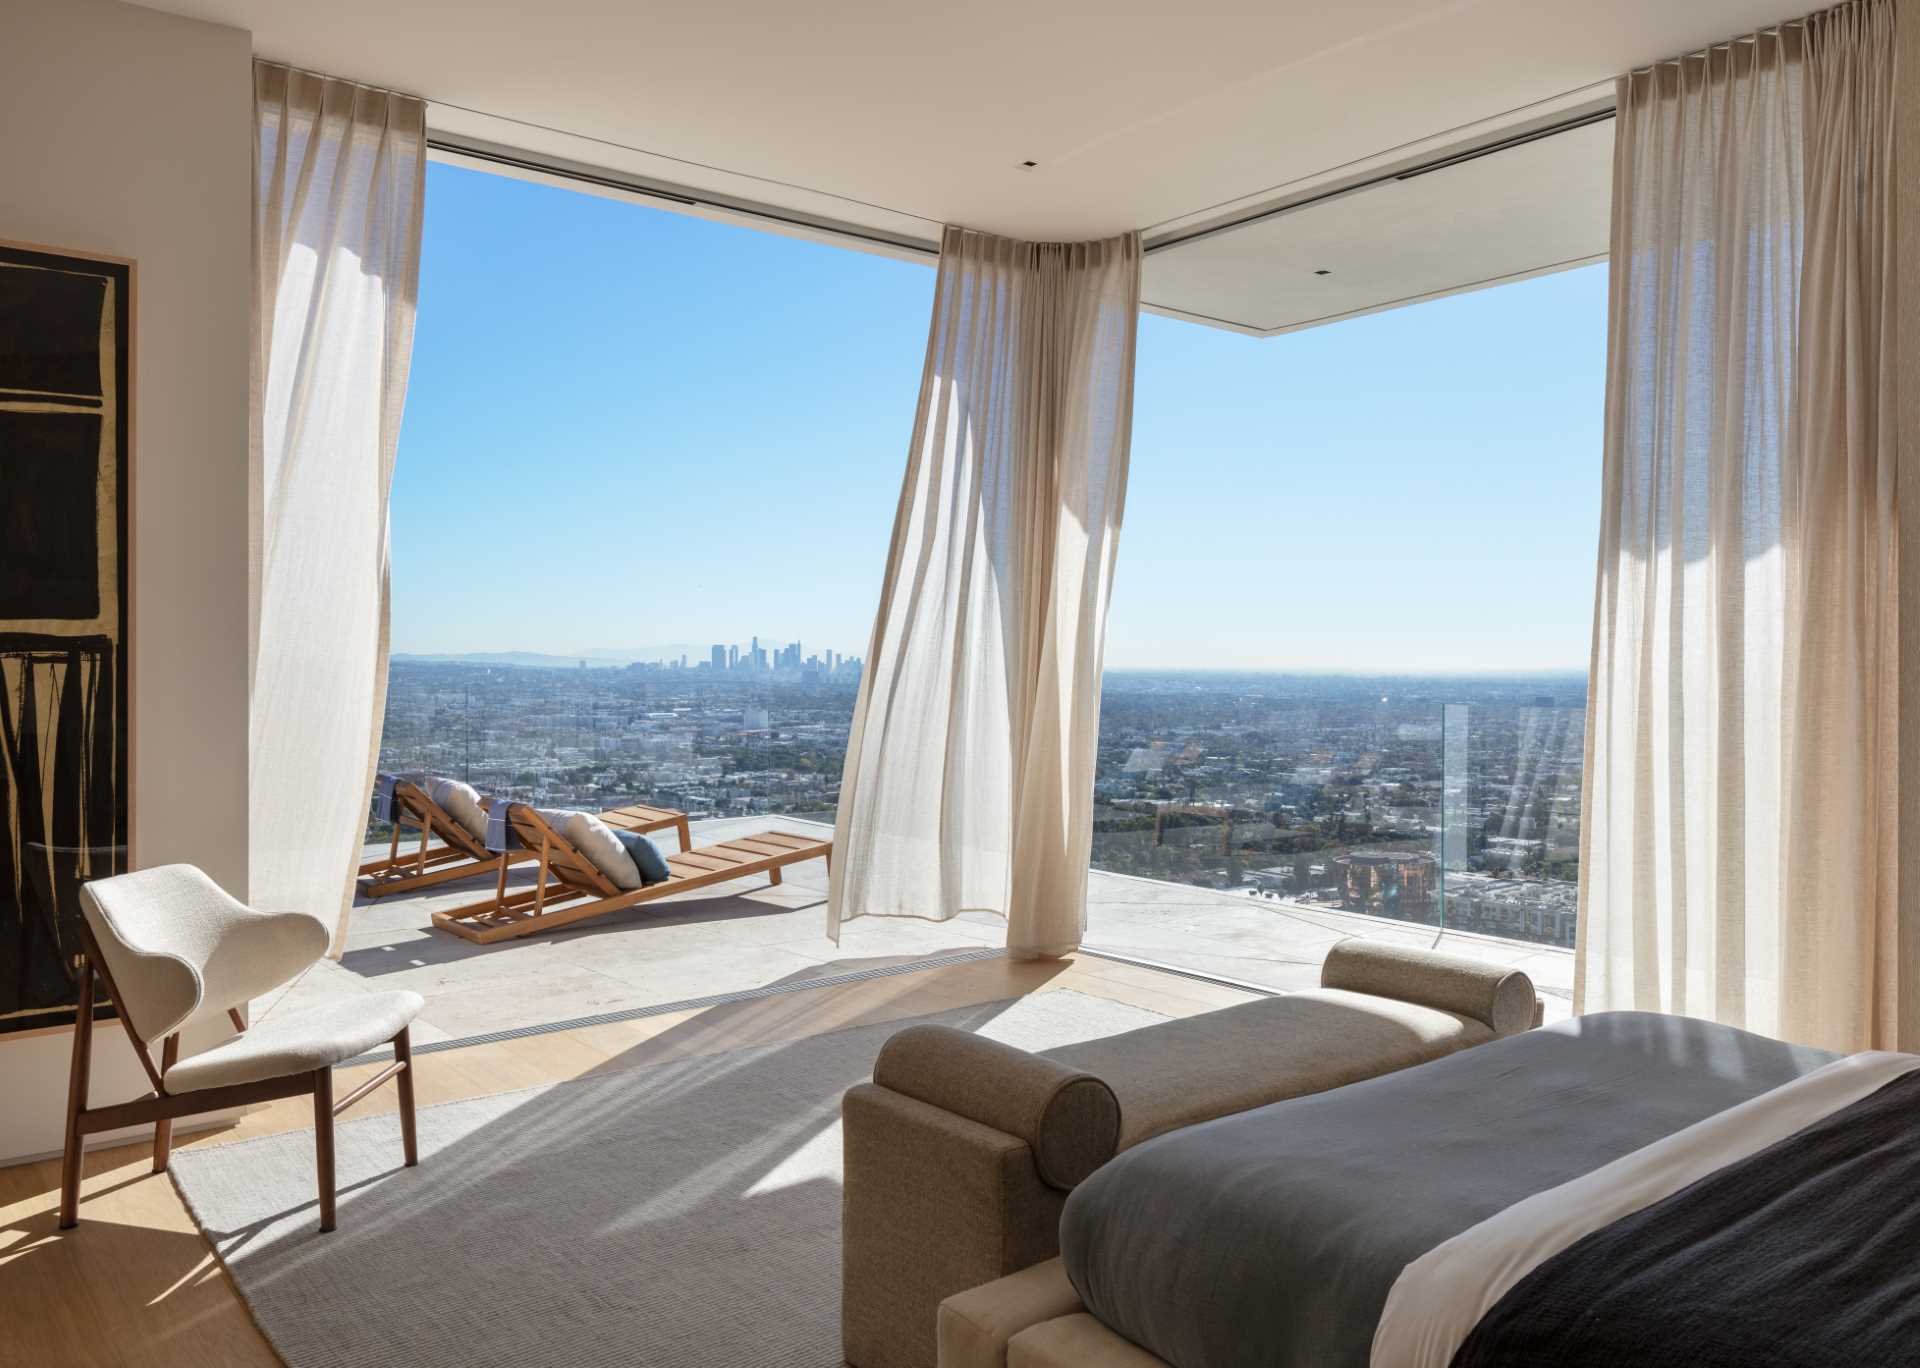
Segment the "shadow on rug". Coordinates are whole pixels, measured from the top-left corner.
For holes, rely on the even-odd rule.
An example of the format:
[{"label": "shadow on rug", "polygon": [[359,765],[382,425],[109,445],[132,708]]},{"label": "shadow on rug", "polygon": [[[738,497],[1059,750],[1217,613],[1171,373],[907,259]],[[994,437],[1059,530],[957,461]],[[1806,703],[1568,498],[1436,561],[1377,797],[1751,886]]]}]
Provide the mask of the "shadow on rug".
[{"label": "shadow on rug", "polygon": [[339,1230],[318,1235],[311,1130],[175,1153],[171,1171],[187,1205],[220,1254],[261,1329],[291,1368],[358,1368],[362,1365],[616,1365],[652,1368],[837,1368],[839,1357],[840,1094],[866,1077],[887,1037],[913,1022],[940,1022],[1033,1050],[1114,1034],[1162,1019],[1146,1010],[1065,990],[421,1109],[419,1168],[401,1169],[397,1119],[384,1115],[339,1126]]}]

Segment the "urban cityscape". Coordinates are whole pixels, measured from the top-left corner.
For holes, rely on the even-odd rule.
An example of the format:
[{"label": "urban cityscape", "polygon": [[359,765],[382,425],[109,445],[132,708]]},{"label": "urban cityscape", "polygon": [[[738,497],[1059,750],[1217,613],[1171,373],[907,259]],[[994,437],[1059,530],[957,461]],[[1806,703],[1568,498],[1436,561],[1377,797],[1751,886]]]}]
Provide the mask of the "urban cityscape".
[{"label": "urban cityscape", "polygon": [[[1092,859],[1097,870],[1560,946],[1574,944],[1586,682],[1583,676],[1397,677],[1180,671],[1109,671],[1104,679]],[[393,657],[381,756],[382,769],[455,775],[492,795],[549,806],[599,809],[637,801],[677,808],[696,818],[780,813],[832,822],[862,662],[858,657],[754,639],[625,664],[512,657]]]}]

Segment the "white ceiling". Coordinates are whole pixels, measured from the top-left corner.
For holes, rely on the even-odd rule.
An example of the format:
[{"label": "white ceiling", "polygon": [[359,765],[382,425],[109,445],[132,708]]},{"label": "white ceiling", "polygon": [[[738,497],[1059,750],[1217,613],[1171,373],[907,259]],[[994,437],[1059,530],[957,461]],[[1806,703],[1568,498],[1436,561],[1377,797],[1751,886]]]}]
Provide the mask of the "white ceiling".
[{"label": "white ceiling", "polygon": [[832,197],[838,214],[858,223],[887,210],[923,227],[947,221],[1035,239],[1080,239],[1171,222],[1605,82],[1623,69],[1727,37],[1807,9],[1810,0],[1194,0],[977,0],[964,4],[901,0],[706,0],[700,4],[589,0],[159,0],[152,7],[250,29],[257,54],[422,95],[449,108],[484,112],[496,137],[518,124],[520,145],[544,127],[576,138],[574,156],[640,171],[628,148],[671,159],[678,180],[702,185],[704,167],[755,179],[757,198],[781,203],[783,186]]},{"label": "white ceiling", "polygon": [[[151,7],[249,29],[258,55],[425,96],[436,133],[791,211],[904,241],[933,242],[946,221],[1032,239],[1080,239],[1140,228],[1156,240],[1604,100],[1617,72],[1796,15],[1813,0],[1186,0],[976,0],[960,5],[914,0],[703,0],[145,0]],[[1369,191],[1342,203],[1350,215],[1369,202],[1393,222],[1392,196]],[[1250,236],[1236,249],[1210,238],[1215,259],[1253,248]],[[1268,231],[1281,246],[1301,225]]]},{"label": "white ceiling", "polygon": [[1613,127],[1610,118],[1415,174],[1386,177],[1349,192],[1166,247],[1146,257],[1142,302],[1157,311],[1264,335],[1290,331],[1441,295],[1604,259],[1609,247]]}]

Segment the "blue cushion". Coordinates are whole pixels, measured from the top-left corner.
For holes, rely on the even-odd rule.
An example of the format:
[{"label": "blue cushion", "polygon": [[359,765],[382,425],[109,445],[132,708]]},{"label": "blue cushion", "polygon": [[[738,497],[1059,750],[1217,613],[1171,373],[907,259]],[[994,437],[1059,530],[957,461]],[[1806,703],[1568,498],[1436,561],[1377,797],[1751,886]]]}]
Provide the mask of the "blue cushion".
[{"label": "blue cushion", "polygon": [[669,866],[655,843],[643,834],[615,829],[614,834],[624,847],[638,869],[645,885],[651,885],[667,881],[670,877]]}]

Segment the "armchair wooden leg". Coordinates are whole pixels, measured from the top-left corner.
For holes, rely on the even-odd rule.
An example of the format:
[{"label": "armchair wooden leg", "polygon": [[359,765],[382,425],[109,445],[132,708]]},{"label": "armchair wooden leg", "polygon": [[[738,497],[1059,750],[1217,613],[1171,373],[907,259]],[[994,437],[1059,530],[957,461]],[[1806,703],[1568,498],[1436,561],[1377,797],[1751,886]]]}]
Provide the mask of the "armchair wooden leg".
[{"label": "armchair wooden leg", "polygon": [[410,1046],[410,1027],[402,1029],[394,1039],[393,1046],[396,1060],[405,1065],[396,1078],[405,1167],[417,1166],[418,1161],[414,1077]]},{"label": "armchair wooden leg", "polygon": [[315,1071],[313,1078],[316,1131],[315,1135],[320,1231],[324,1233],[335,1230],[336,1195],[332,1072],[329,1067]]},{"label": "armchair wooden leg", "polygon": [[80,960],[80,973],[63,1156],[59,1229],[73,1229],[76,1225],[82,1162],[81,1112],[85,1109],[89,1092],[95,971],[91,959],[83,955]]},{"label": "armchair wooden leg", "polygon": [[[153,1173],[166,1172],[169,1163],[171,1136],[174,1122],[169,1118],[164,1118],[156,1122],[154,1140]],[[177,1032],[166,1037],[163,1045],[161,1073],[163,1077],[178,1061],[180,1038]]]}]

